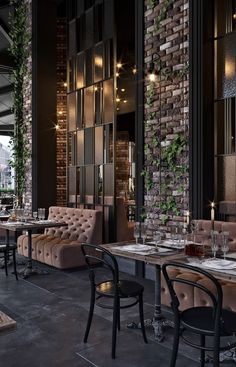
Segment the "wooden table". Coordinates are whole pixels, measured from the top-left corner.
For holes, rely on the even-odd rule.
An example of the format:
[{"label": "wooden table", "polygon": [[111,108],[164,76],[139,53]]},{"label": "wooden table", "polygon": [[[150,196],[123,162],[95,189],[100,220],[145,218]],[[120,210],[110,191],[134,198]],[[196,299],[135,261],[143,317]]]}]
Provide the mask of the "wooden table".
[{"label": "wooden table", "polygon": [[9,232],[12,231],[16,233],[17,232],[27,231],[28,237],[28,258],[27,265],[25,269],[23,269],[23,277],[26,278],[30,275],[39,273],[41,272],[37,269],[33,269],[32,264],[32,232],[41,229],[56,227],[68,226],[68,224],[64,222],[53,221],[45,220],[40,220],[42,221],[22,222],[0,222],[0,228],[2,228],[6,230],[6,244],[8,247],[9,243]]},{"label": "wooden table", "polygon": [[181,259],[185,256],[183,251],[173,251],[169,254],[165,253],[167,254],[158,255],[158,252],[154,254],[143,255],[135,253],[122,250],[122,246],[128,245],[127,241],[126,243],[116,243],[103,245],[101,246],[110,251],[113,255],[118,256],[124,257],[129,259],[141,261],[155,266],[155,304],[153,320],[150,321],[154,329],[154,333],[156,341],[162,341],[164,337],[163,328],[167,323],[164,318],[161,311],[161,268],[163,264],[167,261],[169,261]]}]

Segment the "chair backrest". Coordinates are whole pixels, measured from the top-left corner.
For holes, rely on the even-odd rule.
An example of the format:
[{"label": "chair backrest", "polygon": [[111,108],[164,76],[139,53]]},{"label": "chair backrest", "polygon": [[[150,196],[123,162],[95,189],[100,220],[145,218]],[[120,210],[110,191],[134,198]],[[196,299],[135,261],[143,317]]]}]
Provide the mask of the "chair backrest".
[{"label": "chair backrest", "polygon": [[67,239],[80,242],[85,242],[90,243],[96,240],[96,243],[102,243],[102,214],[99,210],[88,209],[72,208],[55,206],[51,206],[49,209],[48,219],[53,220],[59,221],[63,221],[67,223],[69,227],[62,227],[50,228],[45,230],[45,234],[63,239]]},{"label": "chair backrest", "polygon": [[118,264],[116,259],[109,251],[98,245],[83,243],[81,246],[82,252],[84,256],[85,260],[90,272],[90,280],[92,280],[95,284],[95,269],[98,269],[98,265],[102,265],[104,269],[104,267],[109,270],[109,271],[112,275],[112,279],[115,287],[118,287],[119,281],[119,269]]},{"label": "chair backrest", "polygon": [[[164,264],[162,268],[163,274],[167,284],[170,293],[171,301],[171,305],[174,312],[175,319],[179,319],[180,312],[179,309],[180,302],[177,295],[175,291],[175,285],[179,284],[183,284],[191,286],[198,289],[206,294],[211,301],[212,305],[212,316],[214,320],[215,332],[219,333],[220,327],[220,320],[222,309],[222,289],[220,284],[217,279],[208,272],[200,268],[191,266],[187,264],[182,264],[175,262],[170,262]],[[188,277],[189,271],[202,276],[202,281],[196,282],[192,280]],[[180,274],[176,278],[171,271],[174,268],[180,270]]]}]

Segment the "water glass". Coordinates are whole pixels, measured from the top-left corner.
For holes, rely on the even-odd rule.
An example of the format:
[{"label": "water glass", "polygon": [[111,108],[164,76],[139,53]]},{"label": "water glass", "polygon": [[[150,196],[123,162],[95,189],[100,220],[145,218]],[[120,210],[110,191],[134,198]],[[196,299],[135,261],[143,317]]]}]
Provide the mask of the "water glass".
[{"label": "water glass", "polygon": [[45,208],[39,208],[38,211],[38,219],[40,220],[44,220],[45,218]]},{"label": "water glass", "polygon": [[162,233],[159,231],[155,231],[154,234],[153,238],[155,243],[156,248],[157,247],[159,243],[160,245],[162,238]]},{"label": "water glass", "polygon": [[177,226],[172,226],[171,229],[171,236],[172,244],[176,244],[174,243],[178,242],[179,238],[179,230]]},{"label": "water glass", "polygon": [[219,232],[217,231],[211,231],[211,247],[213,254],[213,256],[214,260],[216,258],[216,254],[219,248],[218,240],[219,238]]},{"label": "water glass", "polygon": [[145,223],[141,223],[141,236],[143,243],[144,245],[147,237],[147,225]]},{"label": "water glass", "polygon": [[224,258],[224,260],[227,252],[228,252],[229,248],[229,232],[223,231],[221,234],[221,249],[223,253]]},{"label": "water glass", "polygon": [[139,222],[135,222],[134,227],[134,236],[136,240],[136,244],[138,244],[138,240],[140,236],[140,224]]},{"label": "water glass", "polygon": [[36,211],[35,210],[32,214],[34,219],[37,220],[38,216],[38,212]]}]

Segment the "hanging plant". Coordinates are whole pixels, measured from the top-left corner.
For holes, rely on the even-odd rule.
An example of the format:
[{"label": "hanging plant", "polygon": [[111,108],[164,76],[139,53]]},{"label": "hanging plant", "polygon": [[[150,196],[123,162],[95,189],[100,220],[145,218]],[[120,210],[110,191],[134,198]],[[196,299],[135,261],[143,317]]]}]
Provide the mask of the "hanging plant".
[{"label": "hanging plant", "polygon": [[11,39],[10,52],[14,60],[14,69],[13,73],[14,81],[13,106],[13,110],[15,117],[15,122],[14,133],[11,138],[10,143],[12,151],[12,156],[9,164],[14,169],[15,175],[15,187],[16,195],[20,201],[25,190],[26,180],[25,172],[27,160],[28,160],[31,154],[27,135],[27,127],[24,118],[23,110],[24,102],[24,80],[29,76],[28,72],[27,63],[29,56],[29,43],[31,38],[31,34],[28,29],[28,9],[27,5],[24,1],[12,0],[10,3],[14,9],[10,21],[10,35]]}]

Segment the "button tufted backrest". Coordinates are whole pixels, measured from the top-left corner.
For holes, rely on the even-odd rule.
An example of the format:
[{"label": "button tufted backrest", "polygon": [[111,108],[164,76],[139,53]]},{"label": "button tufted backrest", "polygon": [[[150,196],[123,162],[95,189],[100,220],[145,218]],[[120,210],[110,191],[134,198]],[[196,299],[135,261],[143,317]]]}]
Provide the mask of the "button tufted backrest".
[{"label": "button tufted backrest", "polygon": [[49,212],[48,219],[59,221],[63,221],[67,223],[69,227],[50,228],[45,230],[45,234],[61,238],[62,239],[68,239],[74,241],[83,242],[94,243],[98,244],[102,242],[102,214],[99,210],[73,208],[53,206],[49,208]]}]

